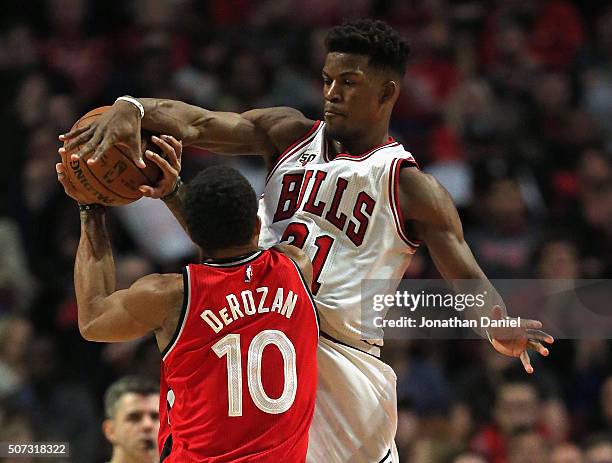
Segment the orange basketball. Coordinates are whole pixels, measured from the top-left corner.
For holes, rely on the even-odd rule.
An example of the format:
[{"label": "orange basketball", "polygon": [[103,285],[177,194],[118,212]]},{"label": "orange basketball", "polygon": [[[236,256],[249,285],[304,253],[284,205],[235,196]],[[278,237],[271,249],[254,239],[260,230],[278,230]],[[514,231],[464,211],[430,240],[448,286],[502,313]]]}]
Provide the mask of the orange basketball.
[{"label": "orange basketball", "polygon": [[[106,151],[94,166],[87,165],[85,158],[75,162],[70,159],[71,155],[78,151],[80,147],[65,153],[61,156],[66,171],[66,175],[75,187],[91,203],[102,204],[108,206],[116,206],[128,204],[141,198],[143,194],[137,189],[142,185],[155,185],[161,177],[161,171],[157,165],[145,158],[146,168],[140,169],[129,156],[126,147],[117,144]],[[74,124],[73,129],[88,125],[107,110],[111,106],[106,106],[90,110]],[[143,134],[142,139],[143,151],[150,142],[149,138]],[[160,150],[148,147],[159,154]]]}]

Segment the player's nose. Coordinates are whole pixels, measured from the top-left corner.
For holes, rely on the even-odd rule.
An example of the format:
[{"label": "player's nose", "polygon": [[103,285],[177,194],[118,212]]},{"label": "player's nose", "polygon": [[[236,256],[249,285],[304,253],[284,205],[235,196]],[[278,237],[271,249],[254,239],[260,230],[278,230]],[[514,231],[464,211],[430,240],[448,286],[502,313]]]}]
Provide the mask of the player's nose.
[{"label": "player's nose", "polygon": [[341,100],[341,96],[338,90],[338,86],[334,80],[327,88],[324,92],[324,96],[327,101],[334,102],[338,102]]}]

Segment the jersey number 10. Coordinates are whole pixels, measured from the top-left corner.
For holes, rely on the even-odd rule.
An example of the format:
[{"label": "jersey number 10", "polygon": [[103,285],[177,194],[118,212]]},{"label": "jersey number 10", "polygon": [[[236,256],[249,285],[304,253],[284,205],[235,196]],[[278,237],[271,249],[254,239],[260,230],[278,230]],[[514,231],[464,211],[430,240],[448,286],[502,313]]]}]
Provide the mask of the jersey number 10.
[{"label": "jersey number 10", "polygon": [[[279,414],[288,410],[294,402],[297,389],[296,358],[295,347],[283,332],[276,330],[264,330],[257,334],[253,339],[248,349],[247,382],[250,395],[254,403],[261,411],[271,414]],[[228,416],[242,416],[242,405],[243,401],[242,386],[242,375],[240,334],[228,334],[212,346],[213,351],[220,358],[227,355],[228,403]],[[274,400],[265,393],[262,382],[262,357],[264,348],[270,344],[274,345],[280,350],[283,360],[284,383],[282,395]]]}]

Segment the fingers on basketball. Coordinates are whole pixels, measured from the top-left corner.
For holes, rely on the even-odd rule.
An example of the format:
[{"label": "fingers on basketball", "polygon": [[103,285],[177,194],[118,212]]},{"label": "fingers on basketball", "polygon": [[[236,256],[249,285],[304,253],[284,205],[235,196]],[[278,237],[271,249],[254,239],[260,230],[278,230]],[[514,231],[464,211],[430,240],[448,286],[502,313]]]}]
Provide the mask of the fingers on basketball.
[{"label": "fingers on basketball", "polygon": [[150,150],[146,150],[145,155],[148,159],[155,163],[163,172],[172,175],[176,175],[176,172],[166,159],[165,159],[158,154]]},{"label": "fingers on basketball", "polygon": [[174,163],[171,162],[175,168],[180,168],[180,163],[182,156],[182,141],[178,140],[174,137],[170,135],[161,135],[161,139],[167,142],[175,150],[171,155],[171,161],[174,161]]},{"label": "fingers on basketball", "polygon": [[170,166],[174,169],[178,170],[179,166],[180,166],[179,161],[180,151],[182,150],[182,146],[174,139],[170,140],[169,136],[163,135],[160,137],[153,136],[152,140],[156,145],[160,147],[163,153],[165,158]]}]

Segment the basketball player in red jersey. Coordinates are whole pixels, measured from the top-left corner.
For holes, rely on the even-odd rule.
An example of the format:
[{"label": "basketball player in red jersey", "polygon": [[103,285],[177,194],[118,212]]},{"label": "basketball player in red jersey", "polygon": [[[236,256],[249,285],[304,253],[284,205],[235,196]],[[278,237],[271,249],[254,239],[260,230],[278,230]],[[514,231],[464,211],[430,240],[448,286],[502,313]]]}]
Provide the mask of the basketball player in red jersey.
[{"label": "basketball player in red jersey", "polygon": [[[398,461],[393,441],[396,426],[395,375],[392,369],[377,359],[380,344],[365,341],[367,328],[361,324],[360,283],[364,280],[383,282],[400,279],[417,247],[424,242],[440,274],[447,280],[477,280],[488,294],[487,312],[479,315],[500,319],[506,315],[503,303],[475,260],[464,238],[458,213],[447,191],[431,176],[420,171],[412,155],[389,136],[389,124],[407,62],[408,46],[391,27],[380,21],[358,20],[331,29],[326,40],[327,54],[322,73],[324,121],[312,121],[293,108],[254,109],[241,114],[211,111],[176,101],[145,98],[119,100],[93,124],[60,136],[69,149],[82,145],[75,158],[85,156],[94,164],[108,147],[119,142],[132,148],[135,162],[140,163],[140,128],[159,133],[169,133],[189,144],[222,154],[263,154],[269,173],[259,211],[263,224],[260,245],[286,241],[306,250],[313,262],[313,289],[321,317],[321,337],[318,356],[319,378],[315,415],[310,434],[308,461],[316,463],[362,463]],[[533,350],[545,356],[549,353],[543,343],[553,343],[553,338],[540,330],[541,322],[522,319],[519,328],[479,330],[501,354],[519,358],[528,374],[533,371],[527,350]],[[169,194],[165,202],[180,221],[185,211],[176,169],[165,168],[165,178],[155,187],[142,186],[143,193],[156,199]],[[145,155],[164,167],[161,158],[150,152]]]},{"label": "basketball player in red jersey", "polygon": [[[129,289],[116,291],[113,257],[105,225],[104,207],[81,206],[81,237],[75,261],[75,283],[80,331],[85,339],[102,342],[122,342],[154,332],[162,355],[161,393],[159,446],[163,463],[195,463],[232,462],[288,463],[303,462],[306,456],[309,429],[314,410],[317,377],[316,360],[318,324],[314,303],[309,290],[313,269],[304,254],[292,246],[283,246],[283,253],[276,249],[262,250],[258,248],[260,222],[257,216],[257,198],[248,181],[236,170],[225,167],[212,167],[198,174],[186,189],[184,203],[189,211],[183,216],[191,237],[206,257],[202,263],[188,265],[182,274],[154,274],[138,279]],[[78,201],[80,196],[65,176],[62,166],[57,164],[58,177],[68,194]],[[169,159],[176,158],[168,144],[165,151]],[[170,140],[179,149],[178,141]]]}]

